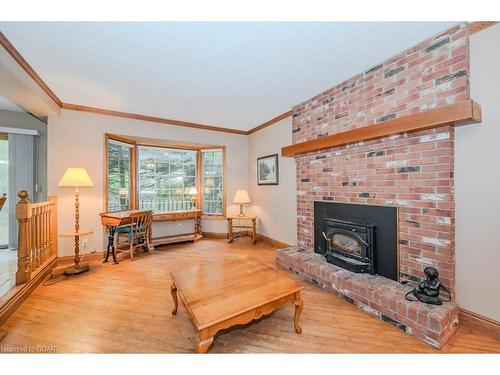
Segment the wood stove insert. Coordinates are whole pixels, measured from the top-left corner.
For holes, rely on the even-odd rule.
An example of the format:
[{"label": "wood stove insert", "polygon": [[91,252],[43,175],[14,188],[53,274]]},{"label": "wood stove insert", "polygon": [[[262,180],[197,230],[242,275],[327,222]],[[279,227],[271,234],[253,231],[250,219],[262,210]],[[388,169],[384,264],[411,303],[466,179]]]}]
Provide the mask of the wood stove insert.
[{"label": "wood stove insert", "polygon": [[368,223],[354,222],[336,219],[324,219],[324,227],[323,236],[327,242],[325,255],[328,262],[335,264],[354,272],[359,273],[368,272],[366,273],[375,274],[374,255],[374,233],[375,225]]},{"label": "wood stove insert", "polygon": [[399,281],[398,228],[398,207],[316,201],[314,205],[314,251],[324,255],[327,261],[357,273],[363,272],[386,277],[395,281]]}]

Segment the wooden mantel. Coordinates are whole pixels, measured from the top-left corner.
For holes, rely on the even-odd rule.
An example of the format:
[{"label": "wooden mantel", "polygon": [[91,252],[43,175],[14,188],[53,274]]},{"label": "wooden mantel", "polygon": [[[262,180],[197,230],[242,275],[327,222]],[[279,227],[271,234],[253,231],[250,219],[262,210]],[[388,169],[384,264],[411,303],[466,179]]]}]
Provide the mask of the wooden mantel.
[{"label": "wooden mantel", "polygon": [[412,132],[449,125],[461,125],[481,122],[481,106],[472,100],[467,100],[419,113],[376,124],[369,125],[328,136],[284,147],[281,150],[282,156],[293,156],[305,153],[342,145],[380,138],[396,134],[408,132]]}]

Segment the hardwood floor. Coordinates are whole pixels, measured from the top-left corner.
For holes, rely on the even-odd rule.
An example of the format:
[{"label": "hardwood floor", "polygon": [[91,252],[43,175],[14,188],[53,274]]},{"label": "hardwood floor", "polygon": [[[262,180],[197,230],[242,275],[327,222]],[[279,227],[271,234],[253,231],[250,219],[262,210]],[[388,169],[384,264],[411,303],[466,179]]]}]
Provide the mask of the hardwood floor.
[{"label": "hardwood floor", "polygon": [[[170,293],[170,272],[202,262],[213,262],[224,257],[248,254],[276,268],[275,249],[261,242],[252,246],[246,239],[229,244],[222,240],[207,240],[194,243],[172,245],[156,250],[153,255],[140,255],[132,262],[125,258],[119,265],[92,263],[90,272],[63,280],[51,285],[40,285],[24,303],[0,329],[6,334],[0,344],[3,348],[25,346],[55,346],[57,352],[83,352],[102,353],[125,352],[176,353],[194,352],[195,330],[184,307],[180,305],[177,316],[171,315],[173,303]],[[303,281],[287,271],[281,271],[295,278],[305,285],[302,295],[304,307],[301,319],[303,331],[301,335],[295,333],[293,322],[294,306],[284,306],[267,317],[243,327],[237,327],[218,333],[209,353],[440,353],[500,353],[500,342],[473,330],[466,325],[462,326],[444,349],[439,351],[403,333],[395,327],[369,316],[350,304],[316,286]]]}]

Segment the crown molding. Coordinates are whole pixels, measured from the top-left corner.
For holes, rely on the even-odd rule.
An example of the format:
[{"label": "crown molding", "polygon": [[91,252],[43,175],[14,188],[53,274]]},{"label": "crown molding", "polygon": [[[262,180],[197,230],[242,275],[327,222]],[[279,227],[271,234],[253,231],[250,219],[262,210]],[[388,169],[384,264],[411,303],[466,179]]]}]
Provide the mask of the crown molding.
[{"label": "crown molding", "polygon": [[2,32],[0,32],[0,43],[4,48],[11,56],[20,66],[38,85],[52,100],[60,108],[62,103],[58,97],[43,80],[26,60],[12,44]]},{"label": "crown molding", "polygon": [[292,115],[292,111],[290,110],[286,112],[275,117],[270,120],[263,123],[253,128],[246,132],[248,136],[249,135],[252,134],[267,127],[276,123]]},{"label": "crown molding", "polygon": [[97,114],[118,117],[138,120],[163,124],[177,126],[187,127],[202,130],[215,131],[233,134],[244,135],[248,135],[280,120],[281,115],[248,131],[241,130],[191,122],[140,114],[118,111],[107,109],[76,104],[66,103],[62,102],[58,97],[43,80],[40,76],[20,53],[2,32],[0,32],[0,43],[9,54],[15,61],[29,76],[50,98],[60,109],[92,113]]},{"label": "crown molding", "polygon": [[91,113],[109,116],[118,117],[137,120],[157,123],[169,125],[193,128],[201,130],[205,130],[229,133],[241,135],[247,135],[247,131],[240,130],[209,125],[183,121],[159,117],[112,110],[88,106],[66,103],[62,102],[61,109]]},{"label": "crown molding", "polygon": [[469,30],[470,34],[473,34],[481,31],[492,26],[493,26],[499,22],[497,21],[476,21],[474,22],[470,22],[469,25]]}]

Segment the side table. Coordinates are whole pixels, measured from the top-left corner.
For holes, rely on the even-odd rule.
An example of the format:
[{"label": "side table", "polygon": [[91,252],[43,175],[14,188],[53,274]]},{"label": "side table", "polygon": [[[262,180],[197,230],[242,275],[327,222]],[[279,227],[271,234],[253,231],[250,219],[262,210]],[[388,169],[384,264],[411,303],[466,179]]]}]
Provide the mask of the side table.
[{"label": "side table", "polygon": [[[228,242],[231,243],[236,238],[246,236],[251,236],[254,245],[257,241],[256,223],[257,216],[227,216],[228,228]],[[251,225],[234,225],[232,220],[242,220],[251,221]],[[234,232],[233,229],[245,229],[247,230],[238,231]]]},{"label": "side table", "polygon": [[85,263],[80,265],[80,260],[81,258],[79,254],[79,242],[80,236],[92,234],[94,232],[91,230],[79,230],[78,232],[74,231],[64,232],[60,233],[59,236],[64,237],[74,237],[75,243],[75,252],[74,263],[76,264],[65,269],[64,274],[67,275],[73,275],[88,271],[89,269],[89,265]]}]

